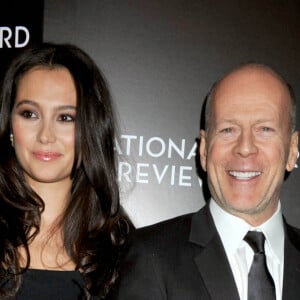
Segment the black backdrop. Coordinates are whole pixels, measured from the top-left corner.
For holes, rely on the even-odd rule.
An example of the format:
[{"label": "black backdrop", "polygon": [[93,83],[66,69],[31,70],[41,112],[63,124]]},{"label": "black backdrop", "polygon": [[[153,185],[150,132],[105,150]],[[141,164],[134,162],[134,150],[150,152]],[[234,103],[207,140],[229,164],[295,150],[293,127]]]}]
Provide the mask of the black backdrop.
[{"label": "black backdrop", "polygon": [[[214,81],[231,67],[242,62],[255,61],[269,64],[285,77],[294,87],[297,100],[300,95],[300,2],[296,0],[226,0],[150,0],[45,0],[43,13],[30,19],[33,25],[43,15],[44,19],[43,26],[38,21],[37,32],[43,27],[43,37],[45,41],[68,42],[75,43],[87,51],[92,56],[103,71],[111,88],[119,116],[122,143],[116,150],[121,156],[119,164],[119,175],[122,188],[122,202],[135,224],[139,227],[178,215],[199,209],[204,203],[201,184],[197,176],[195,160],[195,140],[198,136],[201,107],[206,94]],[[281,197],[284,213],[292,224],[300,226],[300,209],[299,196],[300,170],[296,168],[284,185]],[[300,119],[298,110],[298,128]]]},{"label": "black backdrop", "polygon": [[1,1],[0,14],[0,77],[1,80],[7,66],[13,57],[23,48],[41,42],[43,35],[43,24],[44,2],[39,0],[29,0],[23,1],[19,0],[5,0]]}]

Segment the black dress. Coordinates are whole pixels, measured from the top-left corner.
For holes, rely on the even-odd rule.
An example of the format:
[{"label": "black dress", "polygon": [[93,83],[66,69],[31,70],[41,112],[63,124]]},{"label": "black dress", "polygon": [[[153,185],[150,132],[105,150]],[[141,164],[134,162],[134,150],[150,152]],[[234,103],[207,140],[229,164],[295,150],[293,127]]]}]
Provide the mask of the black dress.
[{"label": "black dress", "polygon": [[17,300],[75,300],[80,299],[83,294],[83,290],[84,282],[82,277],[79,271],[64,271],[48,270],[28,269],[23,275],[22,284],[20,289],[15,298]]}]

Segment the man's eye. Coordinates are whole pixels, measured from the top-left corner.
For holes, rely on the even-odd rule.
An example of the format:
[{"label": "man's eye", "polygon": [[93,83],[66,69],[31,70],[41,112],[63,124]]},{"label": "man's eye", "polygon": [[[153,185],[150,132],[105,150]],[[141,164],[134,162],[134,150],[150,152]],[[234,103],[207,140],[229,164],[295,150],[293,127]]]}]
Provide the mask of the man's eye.
[{"label": "man's eye", "polygon": [[267,126],[263,126],[259,128],[258,132],[262,133],[263,134],[267,134],[269,135],[274,133],[275,132],[274,128],[272,128]]},{"label": "man's eye", "polygon": [[232,133],[233,131],[233,129],[231,128],[225,128],[220,131],[222,133]]},{"label": "man's eye", "polygon": [[262,127],[262,131],[267,132],[273,131],[273,129],[269,127]]}]

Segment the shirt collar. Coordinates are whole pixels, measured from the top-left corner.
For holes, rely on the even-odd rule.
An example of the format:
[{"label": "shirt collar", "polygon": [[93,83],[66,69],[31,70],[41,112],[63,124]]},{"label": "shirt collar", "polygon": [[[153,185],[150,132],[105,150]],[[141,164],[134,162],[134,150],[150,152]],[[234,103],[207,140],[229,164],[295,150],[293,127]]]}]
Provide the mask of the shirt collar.
[{"label": "shirt collar", "polygon": [[249,230],[255,230],[262,231],[264,234],[269,247],[278,260],[281,262],[283,261],[284,249],[284,230],[283,221],[281,213],[281,206],[280,201],[276,211],[272,217],[258,227],[254,228],[242,219],[231,214],[222,209],[212,198],[209,205],[212,216],[218,232],[222,241],[226,253],[230,255],[235,252],[242,242],[244,237]]}]

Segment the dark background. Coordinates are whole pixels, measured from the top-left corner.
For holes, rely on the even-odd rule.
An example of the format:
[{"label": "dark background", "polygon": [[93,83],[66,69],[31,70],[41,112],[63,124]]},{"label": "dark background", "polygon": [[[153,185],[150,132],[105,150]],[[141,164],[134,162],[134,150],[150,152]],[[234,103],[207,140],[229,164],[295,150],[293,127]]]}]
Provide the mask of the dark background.
[{"label": "dark background", "polygon": [[[0,45],[3,45],[0,48],[0,80],[1,80],[9,63],[13,57],[19,53],[22,48],[15,47],[15,45],[26,43],[26,37],[23,30],[19,30],[19,37],[16,44],[16,26],[20,26],[25,27],[28,31],[30,36],[28,42],[25,47],[41,42],[43,37],[43,24],[44,2],[37,0],[28,0],[24,1],[20,0],[5,0],[1,1],[0,10]],[[8,37],[9,32],[11,32],[11,36],[7,41],[7,43],[2,40]]]},{"label": "dark background", "polygon": [[[139,1],[127,0],[45,0],[43,12],[44,23],[38,28],[43,28],[43,40],[49,41],[74,43],[86,50],[95,60],[104,73],[111,89],[118,113],[123,147],[119,168],[122,191],[122,203],[138,227],[199,209],[205,203],[197,174],[194,152],[199,130],[201,108],[205,97],[213,82],[237,64],[252,61],[268,64],[284,76],[294,88],[298,104],[300,93],[300,2],[296,0],[250,0],[246,1],[186,0],[143,0]],[[295,169],[284,186],[281,197],[283,210],[290,223],[300,226],[300,208],[299,197],[300,169]],[[29,18],[34,24],[40,17]],[[298,110],[298,128],[300,119]]]}]

